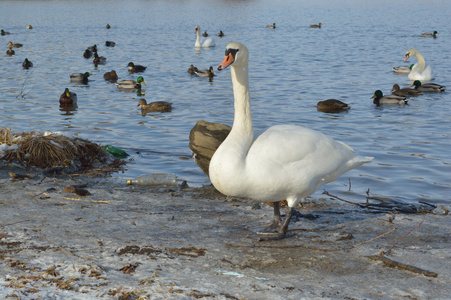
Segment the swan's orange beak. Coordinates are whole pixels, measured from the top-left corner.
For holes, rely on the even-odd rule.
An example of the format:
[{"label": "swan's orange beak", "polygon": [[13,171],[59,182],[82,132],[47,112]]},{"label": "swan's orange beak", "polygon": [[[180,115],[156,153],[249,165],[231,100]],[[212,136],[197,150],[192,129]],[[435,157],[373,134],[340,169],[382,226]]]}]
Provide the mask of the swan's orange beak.
[{"label": "swan's orange beak", "polygon": [[411,56],[409,54],[406,54],[404,61],[405,61]]},{"label": "swan's orange beak", "polygon": [[231,64],[234,62],[234,58],[232,54],[233,53],[228,53],[230,54],[226,55],[224,59],[220,65],[218,65],[217,69],[220,71],[226,68]]},{"label": "swan's orange beak", "polygon": [[196,27],[195,31],[195,35],[197,33],[198,29]]}]

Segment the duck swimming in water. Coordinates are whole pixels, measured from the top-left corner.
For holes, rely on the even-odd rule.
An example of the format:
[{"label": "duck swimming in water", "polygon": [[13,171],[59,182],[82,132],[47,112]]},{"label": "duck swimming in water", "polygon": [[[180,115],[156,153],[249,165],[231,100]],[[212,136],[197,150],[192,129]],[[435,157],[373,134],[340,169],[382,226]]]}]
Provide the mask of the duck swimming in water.
[{"label": "duck swimming in water", "polygon": [[373,103],[379,106],[380,105],[400,105],[407,104],[408,100],[406,97],[393,95],[386,95],[384,96],[382,91],[380,90],[376,90],[374,94],[371,98],[374,99]]},{"label": "duck swimming in water", "polygon": [[77,97],[76,93],[70,92],[68,88],[66,88],[63,94],[61,94],[59,101],[61,106],[62,105],[75,105],[77,102]]},{"label": "duck swimming in water", "polygon": [[132,80],[124,80],[120,82],[116,83],[117,87],[121,89],[141,89],[141,84],[142,82],[145,86],[144,78],[141,76],[139,76],[136,81]]}]

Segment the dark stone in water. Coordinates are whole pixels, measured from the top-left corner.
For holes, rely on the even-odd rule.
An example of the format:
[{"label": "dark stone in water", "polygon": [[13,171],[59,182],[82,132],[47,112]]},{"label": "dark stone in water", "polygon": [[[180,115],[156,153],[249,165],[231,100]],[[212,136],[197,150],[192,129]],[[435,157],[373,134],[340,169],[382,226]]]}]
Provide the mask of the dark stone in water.
[{"label": "dark stone in water", "polygon": [[193,153],[193,158],[195,163],[202,169],[205,174],[209,175],[209,164],[211,159],[213,155],[216,150],[229,134],[231,127],[227,125],[220,123],[214,123],[201,120],[196,123],[196,125],[191,129],[189,137],[190,141],[189,143],[189,147]]}]

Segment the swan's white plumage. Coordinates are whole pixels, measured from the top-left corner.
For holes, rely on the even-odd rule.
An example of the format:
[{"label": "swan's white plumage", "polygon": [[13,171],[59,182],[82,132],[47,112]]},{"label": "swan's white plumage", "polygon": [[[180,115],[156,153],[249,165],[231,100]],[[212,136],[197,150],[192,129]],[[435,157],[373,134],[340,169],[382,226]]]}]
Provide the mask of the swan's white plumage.
[{"label": "swan's white plumage", "polygon": [[[248,50],[243,44],[232,42],[226,48],[238,50],[231,65],[231,72],[235,102],[235,116],[231,132],[212,157],[209,168],[210,180],[215,187],[224,194],[232,196],[246,197],[264,202],[287,200],[290,208],[317,190],[324,184],[333,181],[346,172],[372,160],[372,157],[360,157],[355,155],[353,150],[348,145],[330,138],[319,132],[304,127],[293,125],[280,125],[274,126],[265,131],[254,141],[250,105],[248,73]],[[218,69],[224,68],[225,59]]]},{"label": "swan's white plumage", "polygon": [[196,39],[195,46],[197,48],[206,48],[215,47],[215,43],[214,39],[210,37],[201,42],[201,38],[200,27],[198,24],[195,28]]},{"label": "swan's white plumage", "polygon": [[413,66],[408,76],[408,79],[413,81],[414,80],[431,81],[429,80],[435,79],[434,78],[431,66],[426,64],[424,57],[415,49],[411,49],[406,52],[406,56],[405,59],[406,61],[409,57],[413,56],[417,57],[418,61],[418,63]]}]

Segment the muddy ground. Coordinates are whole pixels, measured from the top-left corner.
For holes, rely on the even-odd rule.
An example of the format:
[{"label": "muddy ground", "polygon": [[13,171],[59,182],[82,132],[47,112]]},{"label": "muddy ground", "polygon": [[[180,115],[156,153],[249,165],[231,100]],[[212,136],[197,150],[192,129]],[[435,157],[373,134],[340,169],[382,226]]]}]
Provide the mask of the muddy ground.
[{"label": "muddy ground", "polygon": [[[272,219],[272,207],[249,200],[224,197],[209,186],[198,189],[154,189],[127,186],[110,178],[72,177],[65,175],[45,176],[41,173],[32,174],[33,178],[13,181],[3,169],[0,177],[0,298],[15,299],[444,299],[449,298],[451,282],[450,218],[447,212],[449,205],[444,205],[427,214],[411,214],[387,212],[374,213],[364,208],[340,201],[330,196],[311,198],[298,213],[290,226],[289,238],[280,241],[258,242],[254,231]],[[81,184],[90,195],[80,195],[63,188]],[[383,257],[392,260],[384,264]]]}]

